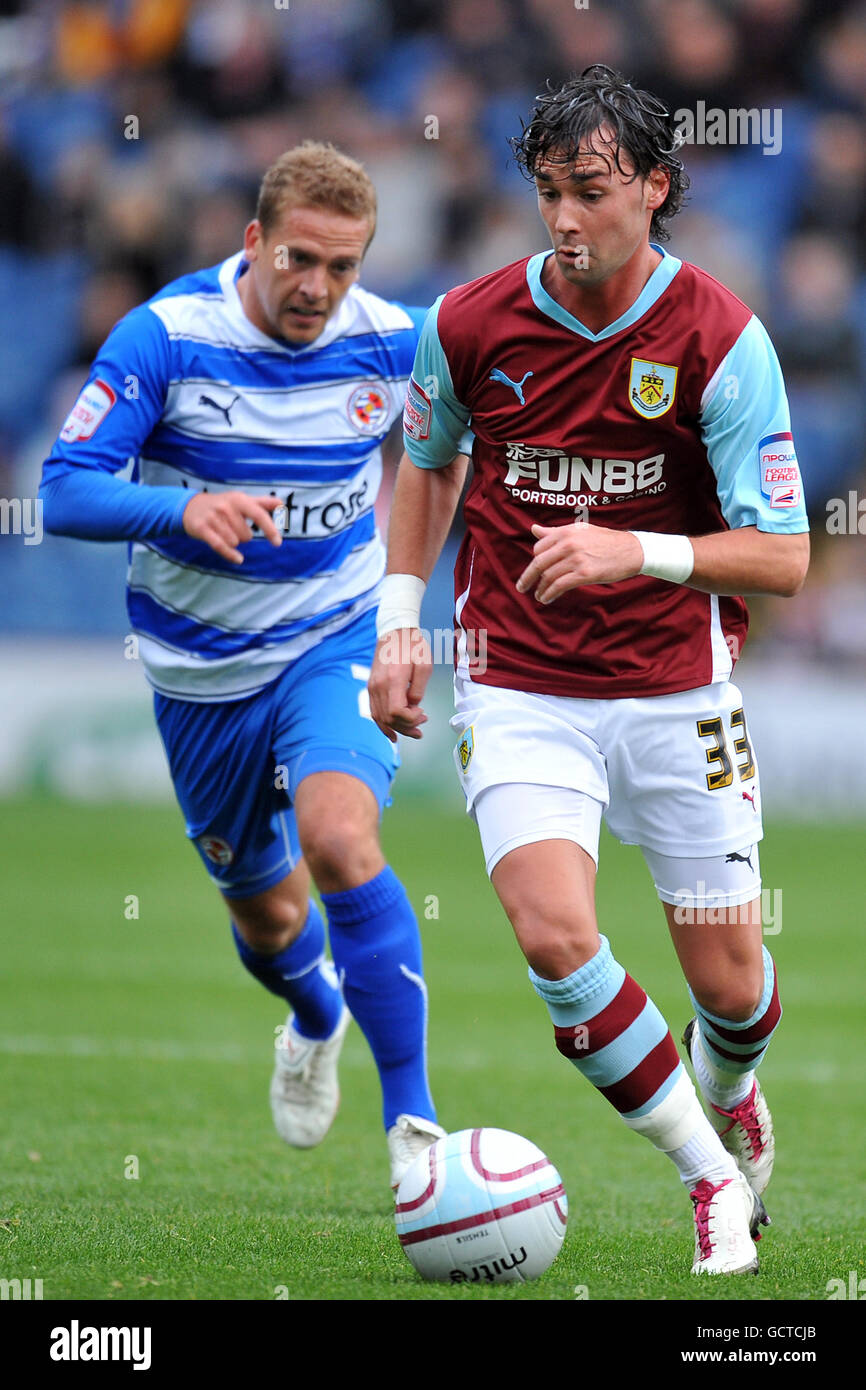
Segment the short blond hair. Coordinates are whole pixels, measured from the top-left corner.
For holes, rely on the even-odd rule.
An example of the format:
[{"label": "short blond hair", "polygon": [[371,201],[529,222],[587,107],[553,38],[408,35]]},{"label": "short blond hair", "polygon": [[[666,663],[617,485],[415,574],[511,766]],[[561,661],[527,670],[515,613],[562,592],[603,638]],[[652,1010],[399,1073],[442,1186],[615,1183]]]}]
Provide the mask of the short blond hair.
[{"label": "short blond hair", "polygon": [[376,227],[377,204],[374,186],[362,165],[329,143],[308,140],[281,155],[266,171],[259,190],[256,215],[265,235],[271,230],[286,207],[295,206],[323,208],[370,222],[370,240]]}]

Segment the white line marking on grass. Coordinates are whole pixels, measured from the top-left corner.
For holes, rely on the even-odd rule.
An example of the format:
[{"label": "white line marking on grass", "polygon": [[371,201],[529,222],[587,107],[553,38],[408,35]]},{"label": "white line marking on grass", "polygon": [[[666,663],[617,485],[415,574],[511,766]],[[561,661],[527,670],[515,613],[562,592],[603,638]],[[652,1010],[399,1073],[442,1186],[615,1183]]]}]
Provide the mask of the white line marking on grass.
[{"label": "white line marking on grass", "polygon": [[7,1054],[41,1056],[46,1055],[103,1058],[134,1058],[146,1060],[194,1060],[228,1062],[241,1062],[260,1060],[267,1050],[215,1042],[197,1043],[168,1039],[101,1038],[89,1036],[6,1035],[0,1037],[0,1052]]},{"label": "white line marking on grass", "polygon": [[[0,1035],[0,1055],[68,1057],[107,1059],[118,1058],[151,1061],[191,1061],[254,1064],[266,1063],[270,1058],[266,1037],[263,1044],[251,1044],[183,1041],[175,1039],[104,1038],[84,1035],[56,1036],[37,1034]],[[782,1063],[763,1069],[767,1082],[825,1085],[837,1082],[861,1082],[861,1069],[819,1060],[802,1065]],[[437,1046],[436,1053],[440,1066],[464,1072],[481,1071],[491,1063],[492,1055],[464,1048],[452,1051]],[[364,1049],[355,1054],[343,1052],[340,1065],[352,1068],[368,1067],[371,1059]],[[533,1070],[537,1071],[536,1060],[532,1061]]]},{"label": "white line marking on grass", "polygon": [[[120,1058],[153,1061],[197,1061],[225,1063],[266,1063],[269,1059],[268,1039],[258,1046],[209,1041],[200,1043],[170,1039],[104,1038],[80,1035],[53,1037],[46,1035],[0,1035],[0,1054],[12,1055],[93,1058]],[[350,1059],[344,1055],[340,1062],[347,1061],[349,1065],[362,1065],[364,1058]]]}]

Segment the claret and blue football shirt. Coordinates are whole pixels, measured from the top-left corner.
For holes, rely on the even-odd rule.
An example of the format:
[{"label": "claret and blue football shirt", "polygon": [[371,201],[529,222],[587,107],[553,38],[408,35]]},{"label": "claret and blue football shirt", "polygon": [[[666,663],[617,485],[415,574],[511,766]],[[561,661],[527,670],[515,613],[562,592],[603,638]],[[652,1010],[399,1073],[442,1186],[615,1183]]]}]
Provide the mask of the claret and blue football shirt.
[{"label": "claret and blue football shirt", "polygon": [[807,531],[808,525],[781,370],[765,329],[745,305],[711,276],[655,247],[662,257],[634,304],[615,322],[594,334],[550,296],[541,282],[546,253],[527,258],[443,295],[428,314],[409,386],[404,416],[404,438],[411,461],[421,469],[448,465],[468,424],[474,434],[473,479],[464,507],[467,529],[455,570],[456,619],[463,632],[486,633],[483,670],[477,641],[458,643],[459,663],[480,683],[555,695],[594,698],[628,698],[687,690],[729,677],[745,638],[749,618],[743,598],[708,594],[647,576],[571,590],[548,607],[514,587],[533,554],[532,524],[551,526],[579,519],[610,528],[697,536],[746,526],[781,534]]}]

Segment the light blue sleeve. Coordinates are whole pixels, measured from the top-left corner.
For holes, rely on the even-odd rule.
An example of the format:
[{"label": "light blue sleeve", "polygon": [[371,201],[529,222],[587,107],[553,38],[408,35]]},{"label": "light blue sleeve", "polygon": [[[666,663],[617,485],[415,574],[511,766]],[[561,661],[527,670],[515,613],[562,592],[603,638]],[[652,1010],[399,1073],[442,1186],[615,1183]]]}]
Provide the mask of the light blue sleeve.
[{"label": "light blue sleeve", "polygon": [[425,307],[406,305],[398,301],[400,307],[408,314],[412,321],[414,327],[419,338],[428,314],[429,310]]},{"label": "light blue sleeve", "polygon": [[449,465],[457,453],[472,453],[472,434],[467,430],[471,411],[456,398],[449,366],[438,335],[438,312],[444,296],[440,296],[429,311],[422,331],[408,388],[403,424],[406,451],[413,464],[422,468],[439,468]]},{"label": "light blue sleeve", "polygon": [[717,490],[725,520],[732,529],[753,526],[763,532],[788,534],[809,531],[800,473],[791,432],[789,409],[781,369],[773,346],[761,322],[753,316],[709,383],[702,402],[700,416],[701,435],[717,482]]}]

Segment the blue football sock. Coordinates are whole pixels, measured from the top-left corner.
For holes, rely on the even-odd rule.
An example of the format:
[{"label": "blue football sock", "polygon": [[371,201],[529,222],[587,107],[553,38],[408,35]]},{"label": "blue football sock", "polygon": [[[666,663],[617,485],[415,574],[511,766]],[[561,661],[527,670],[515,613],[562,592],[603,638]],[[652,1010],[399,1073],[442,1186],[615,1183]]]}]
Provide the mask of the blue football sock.
[{"label": "blue football sock", "polygon": [[325,958],[325,937],[323,920],[315,903],[311,899],[307,920],[299,936],[284,949],[273,956],[255,950],[244,941],[233,921],[232,930],[240,959],[253,976],[272,992],[288,1002],[294,1011],[294,1028],[307,1039],[321,1040],[330,1036],[336,1028],[342,1013],[343,999],[331,965]]},{"label": "blue football sock", "polygon": [[386,1129],[393,1125],[401,1112],[436,1121],[426,1073],[427,994],[423,978],[420,936],[415,916],[404,888],[388,865],[373,879],[357,888],[321,895],[328,917],[331,946],[346,1002],[369,1044],[378,1069],[383,1093],[383,1115]]}]

